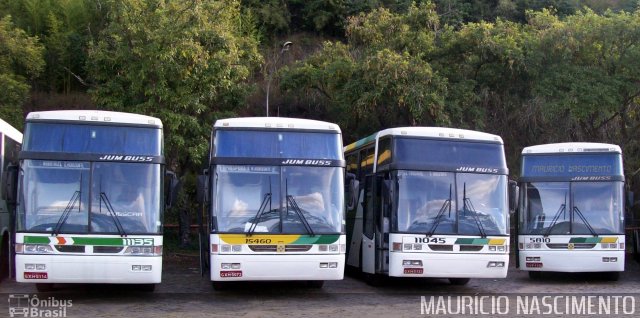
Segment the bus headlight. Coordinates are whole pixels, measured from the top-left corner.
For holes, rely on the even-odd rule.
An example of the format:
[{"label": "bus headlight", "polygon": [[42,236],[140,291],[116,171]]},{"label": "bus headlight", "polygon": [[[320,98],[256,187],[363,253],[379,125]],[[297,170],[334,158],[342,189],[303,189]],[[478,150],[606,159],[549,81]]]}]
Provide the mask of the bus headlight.
[{"label": "bus headlight", "polygon": [[158,256],[162,255],[162,246],[128,246],[124,252],[124,255],[141,256]]},{"label": "bus headlight", "polygon": [[53,253],[53,249],[50,245],[32,244],[24,244],[22,249],[25,254],[46,254]]}]

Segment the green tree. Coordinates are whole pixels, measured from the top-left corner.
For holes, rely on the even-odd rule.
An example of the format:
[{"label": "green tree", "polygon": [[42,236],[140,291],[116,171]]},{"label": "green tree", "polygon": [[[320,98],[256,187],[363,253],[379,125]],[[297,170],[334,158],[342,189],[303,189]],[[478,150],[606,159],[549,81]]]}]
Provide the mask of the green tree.
[{"label": "green tree", "polygon": [[401,125],[424,125],[445,124],[450,122],[445,111],[444,98],[446,91],[445,81],[431,67],[424,57],[434,49],[434,33],[438,25],[437,16],[431,3],[411,7],[406,14],[396,14],[384,8],[350,18],[347,28],[347,44],[326,42],[321,51],[291,68],[283,68],[281,88],[294,95],[306,95],[308,99],[324,109],[319,116],[340,123],[348,140],[352,139],[382,128]]},{"label": "green tree", "polygon": [[52,92],[58,92],[67,94],[73,91],[86,91],[86,83],[82,83],[82,79],[86,77],[85,69],[87,46],[89,40],[98,34],[104,25],[104,21],[102,17],[106,15],[106,7],[102,6],[102,2],[98,2],[91,0],[0,0],[0,14],[11,14],[17,26],[25,30],[32,36],[37,36],[42,42],[45,48],[46,67],[34,85],[37,90]]},{"label": "green tree", "polygon": [[25,31],[15,27],[11,21],[11,16],[6,16],[0,20],[0,85],[3,89],[3,93],[0,96],[0,117],[11,124],[15,127],[20,128],[24,120],[22,105],[27,98],[30,89],[29,80],[37,76],[42,70],[44,65],[42,45],[38,42],[38,38],[28,36]]},{"label": "green tree", "polygon": [[627,156],[627,169],[632,172],[638,168],[637,160],[640,148],[637,131],[640,127],[640,48],[637,44],[640,40],[640,11],[629,13],[624,12],[614,13],[610,11],[600,15],[590,10],[584,10],[561,21],[546,12],[531,13],[530,21],[538,30],[537,43],[531,50],[537,53],[529,64],[536,66],[536,75],[532,82],[535,96],[541,103],[541,109],[548,127],[559,136],[568,136],[572,140],[602,141],[615,143],[621,145]]},{"label": "green tree", "polygon": [[[163,121],[165,132],[165,154],[169,168],[176,169],[180,177],[200,167],[209,145],[208,139],[211,125],[216,118],[229,116],[240,106],[249,87],[245,81],[261,58],[257,51],[257,43],[252,26],[244,25],[238,1],[210,1],[114,0],[109,2],[110,8],[108,24],[97,40],[90,45],[88,70],[95,85],[90,91],[98,106],[108,109],[146,114],[158,117]],[[185,207],[180,211],[187,214],[191,207]],[[189,221],[181,218],[183,227]]]}]

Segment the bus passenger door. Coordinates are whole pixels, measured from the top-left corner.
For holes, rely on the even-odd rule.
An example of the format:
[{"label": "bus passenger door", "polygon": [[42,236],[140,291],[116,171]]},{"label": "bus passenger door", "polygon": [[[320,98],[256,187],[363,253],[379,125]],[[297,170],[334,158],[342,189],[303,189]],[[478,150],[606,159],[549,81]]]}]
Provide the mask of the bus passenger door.
[{"label": "bus passenger door", "polygon": [[375,202],[376,198],[376,187],[374,175],[370,175],[365,178],[364,197],[364,205],[363,210],[364,214],[363,221],[362,252],[362,272],[375,274],[376,245],[375,244],[375,209],[377,205]]}]

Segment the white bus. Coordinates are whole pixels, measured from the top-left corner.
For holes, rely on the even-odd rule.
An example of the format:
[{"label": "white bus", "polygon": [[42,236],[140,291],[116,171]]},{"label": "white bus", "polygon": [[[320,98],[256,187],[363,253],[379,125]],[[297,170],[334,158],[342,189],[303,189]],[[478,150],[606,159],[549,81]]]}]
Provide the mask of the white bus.
[{"label": "white bus", "polygon": [[12,267],[11,234],[11,217],[15,203],[11,198],[11,193],[8,192],[8,187],[10,187],[14,180],[8,180],[12,178],[7,172],[9,165],[17,166],[18,162],[18,156],[22,139],[22,133],[0,118],[0,169],[0,202],[0,280],[10,276]]},{"label": "white bus", "polygon": [[151,291],[161,280],[163,240],[162,232],[165,203],[163,187],[164,181],[163,131],[160,119],[135,114],[100,111],[49,111],[29,113],[26,119],[24,140],[20,154],[20,169],[17,190],[16,231],[16,274],[18,283],[35,283],[39,291],[51,290],[54,283],[102,283],[139,284],[142,289]]},{"label": "white bus", "polygon": [[624,212],[624,179],[621,148],[617,145],[596,143],[560,143],[531,146],[522,150],[522,166],[520,182],[520,201],[517,226],[518,238],[518,265],[521,270],[528,271],[531,278],[538,278],[543,271],[564,272],[607,272],[611,280],[618,280],[619,272],[624,271],[625,251]]},{"label": "white bus", "polygon": [[200,187],[207,203],[205,241],[203,248],[203,261],[210,264],[210,276],[214,289],[226,287],[228,281],[285,281],[289,280],[307,281],[312,287],[321,287],[325,280],[339,280],[343,278],[345,245],[344,222],[344,161],[342,151],[341,131],[336,124],[312,120],[267,117],[269,118],[238,118],[218,120],[213,126],[208,177],[201,178]]},{"label": "white bus", "polygon": [[[506,278],[509,256],[509,207],[507,169],[502,139],[498,136],[480,132],[459,129],[426,127],[404,127],[383,130],[345,147],[348,175],[355,174],[359,183],[359,190],[347,207],[347,264],[362,272],[369,283],[376,284],[382,276],[448,278],[452,284],[464,285],[472,278]],[[515,192],[511,197],[515,200]]]}]

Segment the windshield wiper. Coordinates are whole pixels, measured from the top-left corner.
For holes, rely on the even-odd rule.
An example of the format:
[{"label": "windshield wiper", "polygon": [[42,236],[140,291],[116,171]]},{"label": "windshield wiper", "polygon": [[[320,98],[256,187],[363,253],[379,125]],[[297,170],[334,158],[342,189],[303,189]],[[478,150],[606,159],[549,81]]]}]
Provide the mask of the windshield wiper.
[{"label": "windshield wiper", "polygon": [[285,181],[285,193],[287,201],[286,207],[286,211],[288,215],[289,205],[291,205],[294,211],[298,216],[303,224],[305,228],[310,235],[311,236],[315,236],[315,234],[299,206],[293,196],[288,194],[288,182],[286,178]]},{"label": "windshield wiper", "polygon": [[[76,191],[75,191],[58,221],[53,231],[52,232],[52,236],[55,236],[59,234],[62,227],[66,222],[70,214],[76,203],[80,200],[81,193],[82,192],[78,190]],[[78,212],[80,212],[81,207],[79,204]]]},{"label": "windshield wiper", "polygon": [[463,211],[464,215],[468,209],[472,214],[473,212],[474,219],[479,231],[482,238],[486,238],[486,233],[482,223],[479,218],[478,213],[475,209],[470,199],[471,198],[466,197],[466,181],[463,185]]},{"label": "windshield wiper", "polygon": [[[121,237],[126,237],[127,235],[122,226],[118,216],[117,215],[110,202],[105,192],[100,192],[100,202],[104,202],[105,206],[112,217],[119,233]],[[100,210],[101,210],[102,203],[101,205],[100,203]]]},{"label": "windshield wiper", "polygon": [[578,207],[574,205],[573,209],[574,213],[578,215],[590,232],[594,237],[598,237],[598,235],[587,220],[582,213],[578,208]]},{"label": "windshield wiper", "polygon": [[[561,204],[552,221],[546,231],[544,235],[545,237],[549,236],[552,229],[558,220],[560,216],[563,212],[566,212],[566,192],[565,195],[565,202],[562,204]],[[566,219],[566,215],[564,218]]]},{"label": "windshield wiper", "polygon": [[273,210],[271,205],[272,201],[271,177],[269,175],[269,192],[265,194],[260,206],[256,214],[253,219],[251,224],[247,232],[247,236],[252,236],[255,231],[259,222],[260,219],[265,211],[268,203],[269,207],[269,212],[272,212]]},{"label": "windshield wiper", "polygon": [[452,189],[452,184],[450,184],[449,198],[443,202],[443,204],[437,214],[431,228],[430,229],[427,233],[427,237],[431,237],[435,232],[435,231],[440,223],[445,211],[448,210],[450,217],[451,211]]},{"label": "windshield wiper", "polygon": [[[259,221],[263,214],[267,206],[267,204],[271,205],[271,199],[272,195],[269,191],[269,193],[266,193],[256,214],[253,219],[249,228],[247,232],[247,236],[252,236],[255,231],[259,222]],[[272,211],[271,207],[268,211]]]}]

